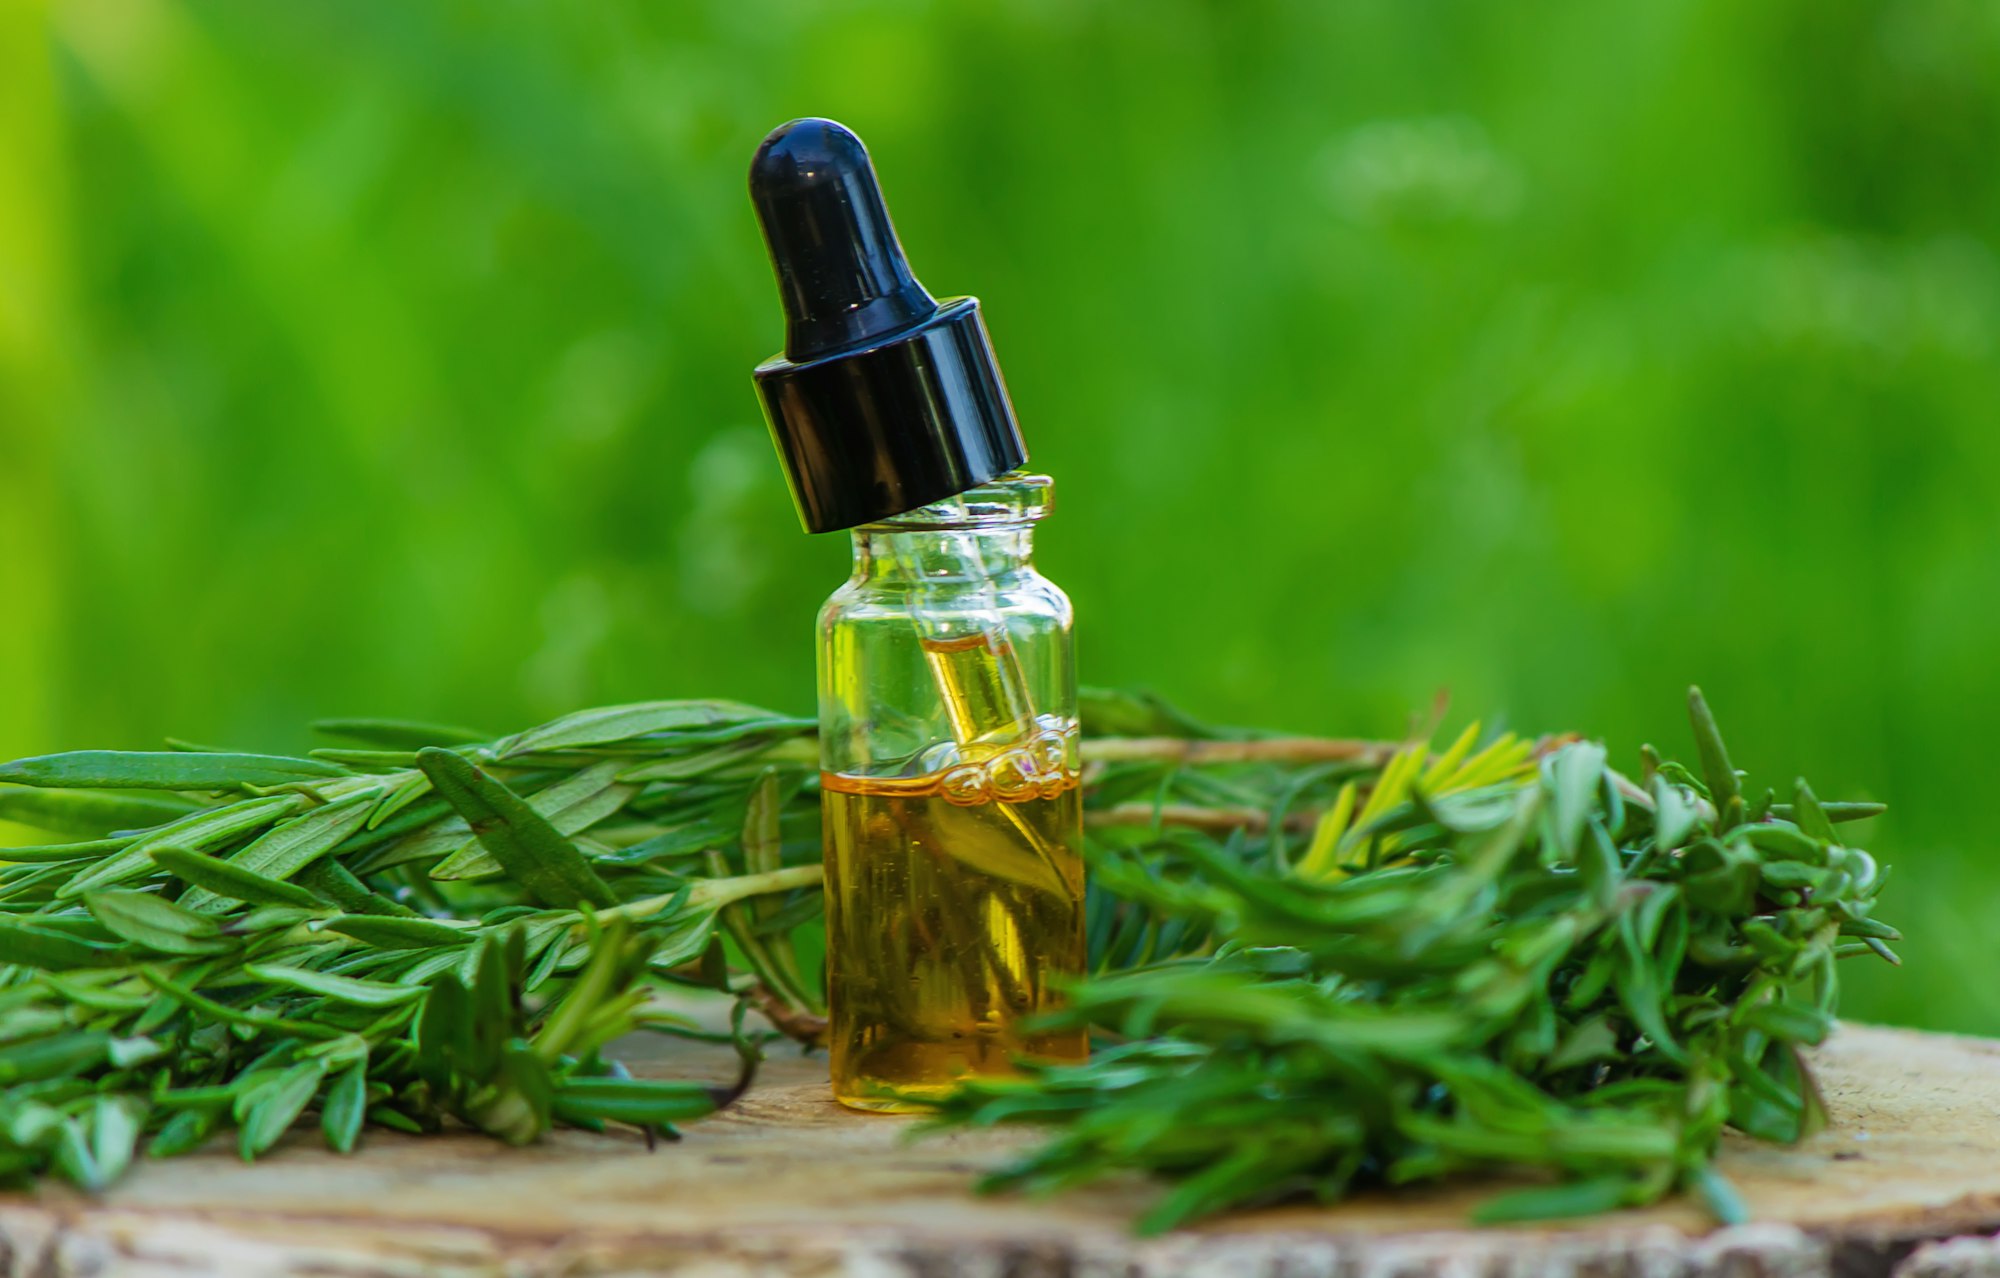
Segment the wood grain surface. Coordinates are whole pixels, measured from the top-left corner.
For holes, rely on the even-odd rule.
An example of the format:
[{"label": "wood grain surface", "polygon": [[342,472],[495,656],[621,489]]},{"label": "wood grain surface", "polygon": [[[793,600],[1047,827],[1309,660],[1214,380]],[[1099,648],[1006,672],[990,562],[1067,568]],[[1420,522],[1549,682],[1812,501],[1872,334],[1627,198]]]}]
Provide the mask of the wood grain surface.
[{"label": "wood grain surface", "polygon": [[[0,1275],[592,1275],[633,1274],[893,1276],[1218,1275],[1283,1278],[1445,1275],[2000,1275],[2000,1249],[1985,1241],[1919,1249],[1927,1241],[2000,1231],[2000,1043],[1846,1025],[1817,1056],[1833,1129],[1794,1149],[1732,1140],[1723,1158],[1758,1222],[1718,1232],[1686,1202],[1556,1227],[1471,1230],[1465,1215],[1495,1184],[1464,1182],[1322,1207],[1301,1205],[1240,1214],[1159,1239],[1133,1239],[1125,1224],[1158,1190],[1135,1179],[1044,1201],[971,1195],[973,1177],[1034,1137],[1024,1130],[909,1139],[910,1120],[845,1112],[829,1099],[822,1061],[780,1048],[753,1092],[730,1113],[690,1127],[685,1141],[649,1152],[638,1139],[562,1132],[538,1147],[516,1151],[472,1135],[413,1138],[371,1132],[360,1154],[340,1158],[301,1132],[260,1163],[242,1164],[226,1148],[146,1166],[98,1201],[58,1188],[0,1199]],[[717,1049],[677,1046],[632,1060],[639,1073],[721,1077],[730,1063]]]}]

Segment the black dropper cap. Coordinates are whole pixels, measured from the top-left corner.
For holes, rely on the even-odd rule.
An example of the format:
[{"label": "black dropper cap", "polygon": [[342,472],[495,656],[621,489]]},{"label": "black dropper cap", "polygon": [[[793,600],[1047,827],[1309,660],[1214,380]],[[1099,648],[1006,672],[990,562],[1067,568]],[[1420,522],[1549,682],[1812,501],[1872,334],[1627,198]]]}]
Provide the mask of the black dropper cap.
[{"label": "black dropper cap", "polygon": [[786,350],[756,368],[755,378],[804,523],[811,533],[848,528],[915,509],[992,480],[1024,463],[1027,453],[975,298],[936,299],[914,278],[888,215],[867,151],[856,134],[831,120],[810,118],[787,123],[764,139],[750,169],[750,192],[774,264],[787,318]]}]

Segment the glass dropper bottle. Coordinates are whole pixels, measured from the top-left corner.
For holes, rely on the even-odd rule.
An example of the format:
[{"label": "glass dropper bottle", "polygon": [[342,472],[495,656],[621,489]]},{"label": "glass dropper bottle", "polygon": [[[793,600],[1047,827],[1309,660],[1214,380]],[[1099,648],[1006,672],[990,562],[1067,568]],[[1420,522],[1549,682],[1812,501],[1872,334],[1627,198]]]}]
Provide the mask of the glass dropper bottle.
[{"label": "glass dropper bottle", "polygon": [[865,1110],[918,1110],[968,1076],[1011,1073],[1021,1056],[1079,1060],[1087,1049],[1081,1033],[1042,1034],[1022,1022],[1055,1004],[1062,979],[1082,970],[1083,885],[1070,601],[1032,565],[1032,530],[1051,507],[1051,481],[1021,470],[1027,454],[975,298],[934,299],[911,274],[860,139],[835,122],[808,118],[780,127],[761,146],[751,169],[751,192],[774,263],[788,320],[785,352],[757,368],[756,381],[807,530],[852,530],[854,569],[819,614],[819,698],[833,1087],[842,1103]]}]

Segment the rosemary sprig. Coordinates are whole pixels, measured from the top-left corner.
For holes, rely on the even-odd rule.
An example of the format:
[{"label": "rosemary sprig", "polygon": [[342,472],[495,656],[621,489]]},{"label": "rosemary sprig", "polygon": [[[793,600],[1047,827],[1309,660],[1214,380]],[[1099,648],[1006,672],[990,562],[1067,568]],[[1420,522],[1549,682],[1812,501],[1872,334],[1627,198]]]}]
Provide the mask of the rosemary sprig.
[{"label": "rosemary sprig", "polygon": [[[1280,818],[1242,824],[1226,835],[1201,827],[1109,829],[1094,851],[1099,976],[1080,985],[1050,1026],[1092,1026],[1109,1040],[1086,1065],[1034,1068],[1025,1079],[969,1083],[940,1120],[948,1126],[1032,1121],[1060,1128],[1050,1141],[985,1183],[1049,1192],[1127,1168],[1153,1172],[1174,1185],[1140,1225],[1155,1232],[1228,1207],[1302,1194],[1336,1199],[1358,1185],[1396,1185],[1476,1168],[1543,1169],[1553,1182],[1491,1200],[1483,1219],[1514,1220],[1597,1212],[1693,1188],[1723,1220],[1742,1210],[1711,1161],[1725,1125],[1769,1141],[1797,1141],[1825,1120],[1801,1047],[1821,1042],[1833,1023],[1836,957],[1871,952],[1889,959],[1896,933],[1871,915],[1882,877],[1869,853],[1848,845],[1804,781],[1783,806],[1771,791],[1749,800],[1698,690],[1689,702],[1703,772],[1649,760],[1636,784],[1611,771],[1592,742],[1495,743],[1473,754],[1474,732],[1436,753],[1414,746],[1394,752],[1373,777],[1342,783],[1294,859]],[[1212,796],[1248,811],[1283,809],[1294,792],[1267,774]]]},{"label": "rosemary sprig", "polygon": [[[452,1119],[518,1144],[557,1124],[635,1126],[652,1138],[726,1103],[742,1088],[631,1079],[603,1050],[643,1022],[651,985],[666,977],[749,993],[793,970],[728,971],[718,938],[718,916],[750,900],[772,903],[760,919],[790,963],[788,931],[817,912],[817,817],[806,723],[733,703],[672,702],[586,711],[495,742],[420,724],[357,720],[325,726],[359,746],[293,758],[200,751],[74,753],[0,764],[0,815],[77,837],[71,842],[1,850],[0,995],[0,1175],[58,1174],[91,1189],[113,1181],[139,1151],[174,1154],[233,1124],[242,1155],[254,1158],[314,1110],[330,1146],[351,1150],[366,1123],[423,1132]],[[753,846],[739,838],[753,795],[760,808]]]}]

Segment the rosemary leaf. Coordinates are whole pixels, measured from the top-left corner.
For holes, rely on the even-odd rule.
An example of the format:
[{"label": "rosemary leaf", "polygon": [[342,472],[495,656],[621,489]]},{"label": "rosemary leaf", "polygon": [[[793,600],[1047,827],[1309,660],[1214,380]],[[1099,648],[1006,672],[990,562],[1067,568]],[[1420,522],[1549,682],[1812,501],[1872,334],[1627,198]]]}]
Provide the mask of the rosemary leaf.
[{"label": "rosemary leaf", "polygon": [[216,753],[83,751],[23,759],[0,765],[0,781],[34,786],[97,789],[155,789],[173,791],[219,791],[344,777],[350,774],[343,767],[317,760],[276,756]]},{"label": "rosemary leaf", "polygon": [[614,906],[618,900],[585,859],[559,830],[526,802],[464,758],[449,751],[432,748],[419,752],[419,762],[439,793],[450,803],[496,861],[539,903],[563,908],[585,903],[602,907]]},{"label": "rosemary leaf", "polygon": [[[225,860],[173,847],[160,847],[150,853],[156,864],[206,894],[205,903],[212,902],[219,907],[232,900],[258,905],[287,905],[311,909],[322,907],[327,903],[307,889],[257,873],[243,866],[239,860]],[[191,892],[182,897],[183,907],[200,908]]]}]

